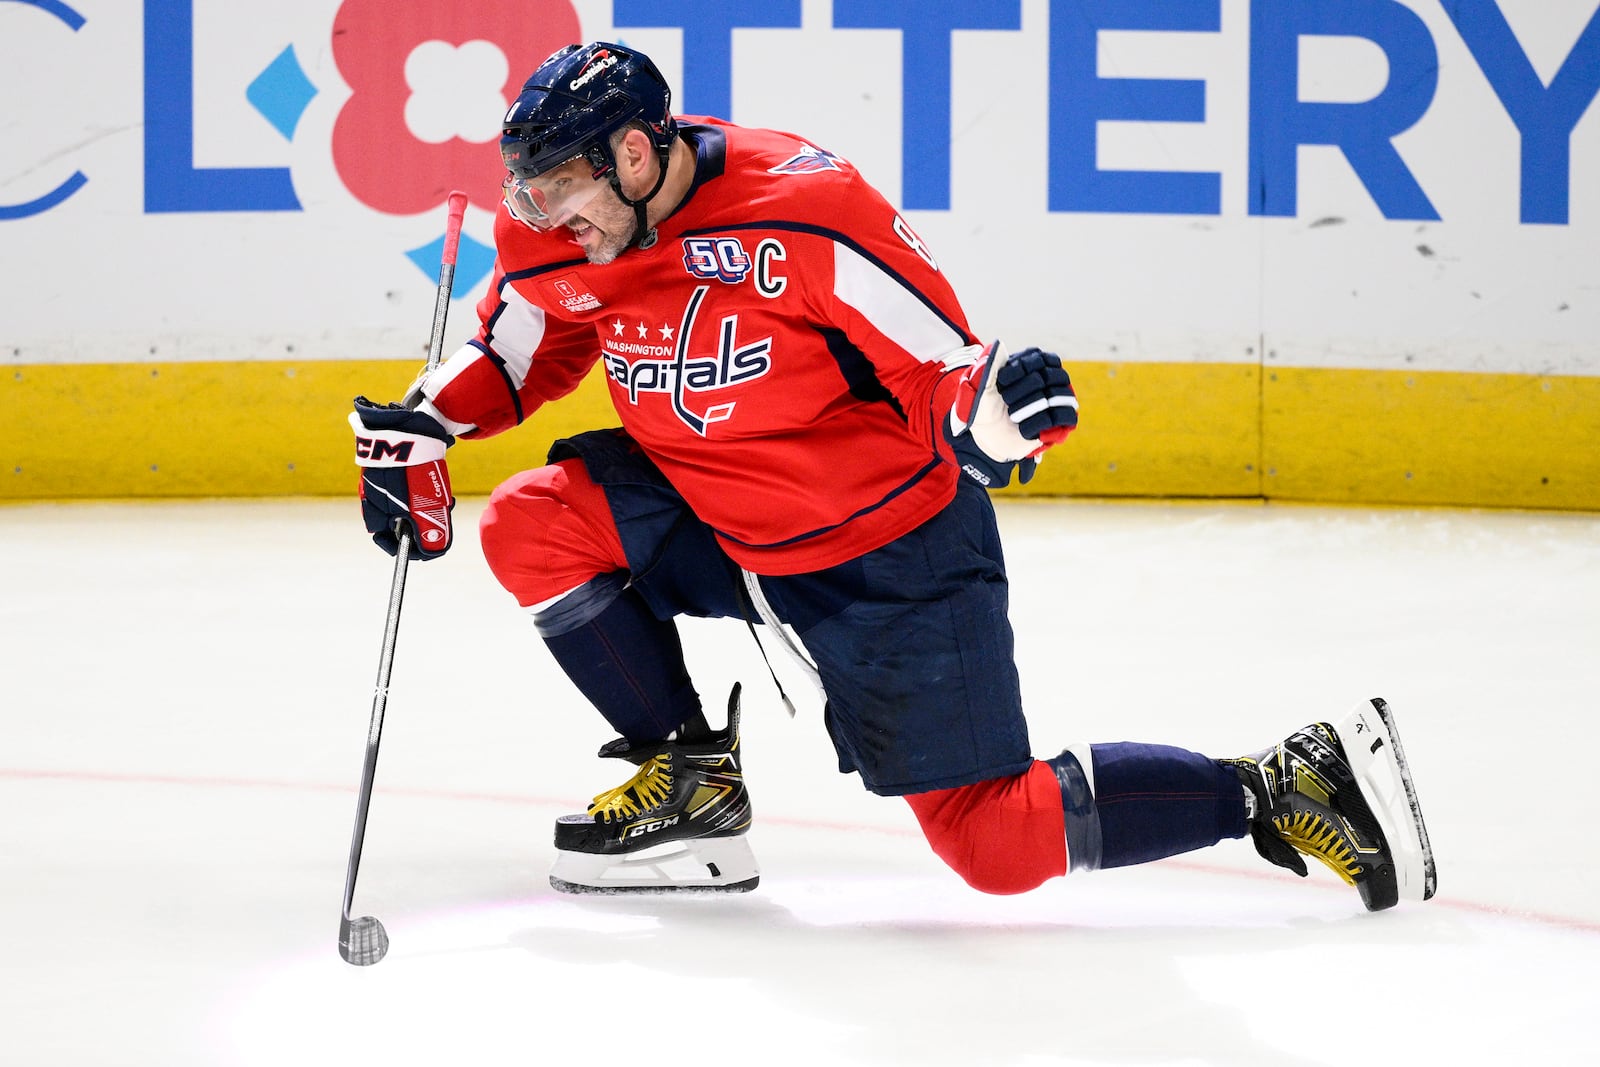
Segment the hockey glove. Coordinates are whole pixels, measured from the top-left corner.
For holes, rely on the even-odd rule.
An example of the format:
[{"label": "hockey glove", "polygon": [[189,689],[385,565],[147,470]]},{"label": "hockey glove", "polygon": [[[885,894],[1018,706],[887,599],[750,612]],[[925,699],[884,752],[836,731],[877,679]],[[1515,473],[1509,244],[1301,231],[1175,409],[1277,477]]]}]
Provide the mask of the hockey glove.
[{"label": "hockey glove", "polygon": [[451,494],[445,451],[455,440],[433,417],[400,404],[376,405],[364,397],[357,397],[349,421],[356,434],[356,463],[361,467],[360,496],[365,524],[375,543],[391,555],[397,554],[400,532],[410,533],[414,553],[421,559],[431,559],[446,552],[452,541],[451,514],[455,501]]},{"label": "hockey glove", "polygon": [[1022,484],[1031,480],[1042,452],[1063,440],[1078,424],[1078,403],[1068,375],[1057,355],[1029,347],[1009,356],[998,341],[990,344],[963,374],[945,431],[964,473],[988,487],[999,488],[1008,484],[1015,469]]}]

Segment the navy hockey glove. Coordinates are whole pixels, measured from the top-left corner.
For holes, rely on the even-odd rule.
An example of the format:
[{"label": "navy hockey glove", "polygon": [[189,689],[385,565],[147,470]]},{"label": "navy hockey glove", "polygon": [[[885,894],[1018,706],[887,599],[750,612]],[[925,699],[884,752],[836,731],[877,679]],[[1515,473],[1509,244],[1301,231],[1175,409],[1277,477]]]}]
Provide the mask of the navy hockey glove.
[{"label": "navy hockey glove", "polygon": [[357,397],[349,421],[356,434],[356,463],[361,466],[360,496],[365,524],[375,543],[391,555],[398,553],[399,533],[409,531],[415,556],[429,560],[446,552],[452,541],[451,514],[455,501],[451,494],[445,451],[455,440],[434,417],[398,404],[376,405],[364,397]]},{"label": "navy hockey glove", "polygon": [[964,472],[989,488],[1008,485],[1015,469],[1022,484],[1031,480],[1042,452],[1063,440],[1078,424],[1078,403],[1068,375],[1057,355],[1029,347],[1009,356],[999,341],[989,344],[962,376],[945,430]]}]

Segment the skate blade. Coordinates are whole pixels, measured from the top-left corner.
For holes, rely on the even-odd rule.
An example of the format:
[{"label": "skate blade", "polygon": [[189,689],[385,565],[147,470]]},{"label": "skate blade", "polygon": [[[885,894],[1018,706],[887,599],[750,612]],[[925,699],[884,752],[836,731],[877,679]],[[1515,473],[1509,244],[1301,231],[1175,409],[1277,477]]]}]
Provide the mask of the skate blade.
[{"label": "skate blade", "polygon": [[606,855],[559,851],[549,879],[552,888],[567,894],[638,894],[675,892],[706,893],[749,892],[759,884],[759,868],[745,836],[722,838],[698,838],[666,843],[633,853]]},{"label": "skate blade", "polygon": [[1385,835],[1395,862],[1399,898],[1420,901],[1430,900],[1436,890],[1436,871],[1434,858],[1408,762],[1390,708],[1382,698],[1363,702],[1335,727],[1364,796]]}]

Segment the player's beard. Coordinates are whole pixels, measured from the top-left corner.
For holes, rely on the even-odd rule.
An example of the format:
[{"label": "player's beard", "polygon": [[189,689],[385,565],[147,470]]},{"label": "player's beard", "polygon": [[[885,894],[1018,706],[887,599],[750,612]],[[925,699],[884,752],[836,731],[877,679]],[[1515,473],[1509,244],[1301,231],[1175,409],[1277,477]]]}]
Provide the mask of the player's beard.
[{"label": "player's beard", "polygon": [[593,228],[582,247],[589,262],[596,265],[609,264],[628,248],[636,236],[638,224],[633,208],[625,204],[610,190],[606,190],[591,203],[577,222],[582,225],[573,228],[575,233],[585,225]]},{"label": "player's beard", "polygon": [[589,262],[596,265],[605,265],[613,261],[630,246],[633,240],[633,233],[637,228],[637,222],[630,219],[628,233],[616,236],[607,235],[591,249],[585,249],[585,255]]}]

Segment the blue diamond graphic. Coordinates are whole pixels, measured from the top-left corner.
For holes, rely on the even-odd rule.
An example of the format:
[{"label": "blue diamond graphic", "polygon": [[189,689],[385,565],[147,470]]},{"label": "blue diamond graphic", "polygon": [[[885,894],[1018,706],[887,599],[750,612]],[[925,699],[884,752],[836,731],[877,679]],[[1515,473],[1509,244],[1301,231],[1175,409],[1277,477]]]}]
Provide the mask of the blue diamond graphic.
[{"label": "blue diamond graphic", "polygon": [[307,107],[318,91],[307,77],[297,59],[292,45],[285,48],[248,86],[246,92],[247,99],[280,133],[287,140],[292,141],[297,125]]},{"label": "blue diamond graphic", "polygon": [[[472,293],[493,268],[495,257],[494,249],[475,240],[463,231],[460,235],[452,296],[456,298]],[[437,282],[444,248],[444,236],[442,235],[426,245],[404,253],[431,280]]]}]

